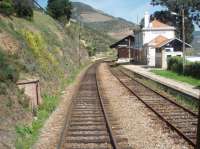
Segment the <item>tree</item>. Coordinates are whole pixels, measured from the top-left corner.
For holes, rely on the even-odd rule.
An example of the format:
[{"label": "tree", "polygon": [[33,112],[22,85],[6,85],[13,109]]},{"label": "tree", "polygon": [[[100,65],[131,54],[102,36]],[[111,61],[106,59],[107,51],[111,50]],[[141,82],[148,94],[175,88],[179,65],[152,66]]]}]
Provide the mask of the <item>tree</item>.
[{"label": "tree", "polygon": [[198,0],[152,0],[152,5],[160,5],[168,8],[169,11],[174,11],[172,12],[180,13],[182,8],[183,9],[184,9],[186,17],[188,17],[193,20],[196,24],[200,26],[200,1]]},{"label": "tree", "polygon": [[54,18],[61,21],[64,17],[64,20],[69,20],[71,16],[72,5],[70,1],[68,0],[48,0],[47,10],[50,15]]},{"label": "tree", "polygon": [[9,16],[14,13],[14,5],[12,0],[3,0],[1,1],[0,2],[0,13],[4,14],[5,15]]},{"label": "tree", "polygon": [[[186,42],[191,43],[193,38],[193,36],[192,34],[194,30],[194,27],[193,22],[195,22],[200,28],[200,1],[198,0],[158,0],[152,0],[152,5],[160,5],[168,8],[168,11],[162,11],[154,13],[154,17],[164,22],[170,23],[171,24],[177,27],[177,37],[178,35],[181,39],[182,37],[182,22],[181,11],[184,10],[185,16],[186,17],[185,22],[186,38]],[[180,16],[172,16],[170,12],[174,12],[178,14],[180,14]]]},{"label": "tree", "polygon": [[30,19],[33,17],[33,1],[31,0],[14,0],[14,3],[15,11],[17,15],[17,16],[25,18]]},{"label": "tree", "polygon": [[[151,20],[156,19],[162,22],[171,26],[175,26],[176,28],[176,35],[177,37],[182,39],[182,18],[181,16],[177,16],[173,15],[168,11],[157,11],[152,15],[151,16]],[[185,27],[186,41],[187,43],[191,43],[193,39],[193,35],[194,27],[192,20],[192,18],[188,17],[189,18],[185,19]]]}]

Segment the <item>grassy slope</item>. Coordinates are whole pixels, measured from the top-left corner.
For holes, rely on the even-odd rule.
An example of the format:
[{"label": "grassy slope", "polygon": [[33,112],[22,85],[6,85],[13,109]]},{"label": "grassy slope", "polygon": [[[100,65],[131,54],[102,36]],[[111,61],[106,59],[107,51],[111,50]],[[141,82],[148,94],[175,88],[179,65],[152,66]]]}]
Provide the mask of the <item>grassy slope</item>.
[{"label": "grassy slope", "polygon": [[197,79],[187,76],[177,74],[177,73],[166,70],[152,70],[152,72],[156,74],[157,75],[158,75],[168,78],[182,82],[183,82],[196,86],[200,86],[200,80],[198,79]]},{"label": "grassy slope", "polygon": [[[57,22],[50,17],[40,12],[35,11],[33,20],[29,21],[14,17],[8,18],[0,16],[0,42],[5,39],[3,35],[10,37],[5,41],[6,45],[13,45],[13,42],[18,43],[14,50],[16,51],[10,53],[9,47],[0,44],[0,66],[2,63],[1,54],[7,61],[9,58],[9,65],[6,64],[7,70],[0,71],[0,100],[0,107],[1,109],[0,114],[5,121],[0,123],[0,127],[3,128],[2,125],[7,126],[4,130],[11,129],[12,130],[13,136],[12,140],[1,140],[5,143],[13,148],[14,144],[18,148],[28,149],[37,139],[39,132],[45,121],[56,107],[59,102],[60,97],[60,93],[64,86],[72,82],[77,74],[88,62],[88,55],[87,50],[84,44],[81,45],[80,56],[82,65],[78,66],[78,57],[77,53],[79,25],[73,22],[70,26],[63,27]],[[38,109],[37,114],[38,119],[33,121],[30,110],[27,104],[27,99],[22,92],[18,90],[15,84],[19,74],[19,79],[28,79],[36,77],[40,79],[40,82],[44,104]],[[112,41],[107,35],[98,32],[86,27],[83,27],[81,33],[81,39],[85,41],[86,45],[95,46],[100,51],[107,50]],[[14,76],[16,76],[15,81],[8,80],[4,79],[2,83],[2,74],[7,74],[10,73]],[[23,117],[15,119],[14,121],[9,121],[15,117],[20,117],[20,115],[24,115]],[[14,136],[15,130],[17,135],[17,141],[13,141],[16,139]],[[10,72],[10,68],[17,68],[13,70]],[[8,125],[7,120],[12,123]],[[0,142],[1,147],[1,141]]]},{"label": "grassy slope", "polygon": [[[66,83],[71,82],[79,70],[78,66],[77,47],[77,40],[75,40],[76,30],[72,27],[68,27],[64,29],[54,20],[50,17],[40,12],[34,12],[34,16],[33,21],[29,21],[14,17],[8,18],[0,16],[0,38],[5,39],[2,35],[8,35],[10,40],[6,39],[5,43],[9,45],[14,41],[19,44],[14,52],[14,54],[8,53],[9,49],[1,44],[0,49],[1,54],[5,57],[6,61],[10,58],[8,68],[13,67],[17,69],[16,72],[9,69],[1,71],[8,71],[6,72],[0,73],[0,109],[1,120],[0,127],[6,131],[9,129],[14,133],[15,124],[17,125],[16,129],[18,138],[17,140],[16,147],[21,148],[28,148],[37,138],[39,130],[48,116],[55,108],[59,101],[60,92]],[[10,73],[19,73],[20,79],[29,79],[35,77],[39,78],[41,82],[42,95],[44,100],[44,105],[38,109],[38,120],[31,123],[31,113],[26,103],[27,101],[22,92],[18,90],[15,84],[15,81],[7,80],[3,80],[1,74],[7,74]],[[81,50],[81,60],[82,64],[87,63],[88,59],[87,51],[83,48]],[[13,148],[15,138],[13,133],[13,138],[10,140],[0,140],[0,146],[2,141],[12,148]],[[26,125],[25,121],[30,123]],[[0,65],[2,65],[1,60]]]},{"label": "grassy slope", "polygon": [[[33,73],[39,74],[40,78],[47,79],[54,81],[58,81],[58,80],[62,71],[62,78],[69,73],[75,68],[77,67],[77,55],[76,51],[77,45],[77,41],[73,39],[74,31],[72,30],[69,31],[67,35],[65,32],[67,32],[56,22],[51,18],[39,12],[35,12],[35,16],[32,22],[23,19],[15,18],[12,20],[6,18],[0,21],[0,25],[1,29],[5,31],[18,41],[20,42],[20,47],[16,54],[18,57],[26,67],[28,73]],[[85,56],[87,57],[86,50],[85,52]]]},{"label": "grassy slope", "polygon": [[[76,33],[80,32],[81,34],[81,40],[83,40],[87,42],[85,43],[89,46],[95,46],[95,47],[97,50],[97,52],[105,52],[110,50],[109,46],[114,42],[116,41],[109,36],[108,35],[93,29],[83,25],[82,24],[81,29],[77,24],[71,23],[70,30],[74,30]],[[76,40],[78,39],[78,34],[75,34],[73,38]],[[68,30],[69,32],[69,29]]]}]

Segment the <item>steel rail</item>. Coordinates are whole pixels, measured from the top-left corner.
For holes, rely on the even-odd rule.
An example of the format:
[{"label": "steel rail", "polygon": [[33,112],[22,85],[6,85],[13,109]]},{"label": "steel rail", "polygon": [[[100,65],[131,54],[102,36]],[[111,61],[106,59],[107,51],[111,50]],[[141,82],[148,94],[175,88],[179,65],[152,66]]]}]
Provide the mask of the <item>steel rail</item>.
[{"label": "steel rail", "polygon": [[173,104],[174,104],[179,107],[183,109],[185,111],[196,117],[198,117],[198,114],[197,114],[186,108],[173,101],[160,93],[158,91],[154,90],[143,83],[135,79],[120,69],[120,73],[121,72],[128,77],[133,80],[140,84],[144,87],[147,88],[158,95],[162,97]]},{"label": "steel rail", "polygon": [[[100,104],[100,111],[101,111],[103,115],[103,119],[106,127],[107,135],[110,141],[110,144],[113,149],[120,149],[120,147],[118,145],[112,129],[111,124],[109,120],[108,113],[107,115],[105,104],[104,106],[103,98],[101,94],[100,88],[97,75],[97,69],[98,63],[96,63],[89,67],[82,78],[82,81],[87,75],[87,71],[93,67],[97,67],[95,69],[95,81],[94,83],[97,89],[97,100],[99,100]],[[59,141],[57,145],[57,149],[61,149],[62,148],[64,144],[64,140],[66,136],[65,136],[68,132],[69,131],[68,128],[70,124],[71,120],[73,116],[72,117],[73,103],[73,99],[70,103],[70,106],[67,113],[65,118],[64,127],[62,129],[60,136]],[[75,94],[78,93],[80,91],[81,87],[81,83],[80,83],[77,90],[76,91],[73,95],[72,99],[76,98],[77,95]]]},{"label": "steel rail", "polygon": [[[112,75],[116,77],[119,82],[129,91],[134,95],[148,108],[153,112],[163,121],[172,129],[174,130],[181,136],[190,144],[194,147],[195,147],[195,143],[192,141],[186,136],[177,128],[166,119],[149,105],[136,93],[131,89],[121,80],[120,79],[116,74],[113,74],[115,73],[111,70]],[[132,77],[131,79],[133,79]],[[127,74],[126,75],[127,77]]]},{"label": "steel rail", "polygon": [[101,103],[102,111],[105,119],[107,130],[108,128],[109,135],[111,142],[112,147],[113,145],[113,149],[120,149],[114,136],[114,134],[112,130],[111,124],[110,124],[108,116],[106,112],[106,109],[104,105],[102,97],[100,93],[100,89],[99,86],[100,86],[98,81],[97,72],[95,76],[96,80],[96,83],[98,92],[97,93],[100,100],[100,105]]},{"label": "steel rail", "polygon": [[[58,143],[56,147],[56,149],[61,149],[63,143],[65,131],[67,131],[67,126],[68,126],[70,122],[70,118],[72,110],[73,105],[73,101],[71,100],[71,102],[69,104],[69,109],[67,111],[64,122],[64,125],[61,131],[61,134],[60,134]],[[80,82],[76,89],[74,93],[73,94],[71,99],[74,99],[75,96],[76,98],[76,94],[80,88]],[[88,70],[89,69],[93,66],[89,66],[91,67],[88,67],[86,72],[85,71],[82,78],[81,77],[81,81],[86,75],[86,73]]]}]

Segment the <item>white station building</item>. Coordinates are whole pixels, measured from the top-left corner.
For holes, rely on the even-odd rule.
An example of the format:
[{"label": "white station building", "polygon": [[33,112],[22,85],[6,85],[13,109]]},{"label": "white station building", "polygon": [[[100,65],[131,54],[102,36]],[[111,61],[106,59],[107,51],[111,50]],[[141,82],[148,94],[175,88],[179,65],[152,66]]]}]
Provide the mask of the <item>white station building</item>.
[{"label": "white station building", "polygon": [[[141,32],[140,35],[142,32],[142,45],[141,52],[143,56],[141,56],[142,58],[143,63],[144,63],[149,66],[153,67],[157,67],[165,69],[167,68],[167,60],[169,57],[178,56],[183,56],[182,48],[183,44],[183,42],[179,39],[175,37],[175,27],[165,24],[157,20],[154,20],[150,22],[150,16],[147,11],[145,14],[144,25],[144,27]],[[192,46],[186,43],[186,48],[191,48]],[[136,39],[137,41],[137,36]]]}]

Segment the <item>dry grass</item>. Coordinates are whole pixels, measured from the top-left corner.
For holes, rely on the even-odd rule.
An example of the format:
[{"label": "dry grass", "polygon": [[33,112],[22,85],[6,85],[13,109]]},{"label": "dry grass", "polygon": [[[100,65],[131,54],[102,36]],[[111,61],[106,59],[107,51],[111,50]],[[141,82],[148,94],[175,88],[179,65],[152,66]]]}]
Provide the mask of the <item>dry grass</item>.
[{"label": "dry grass", "polygon": [[85,20],[84,21],[89,23],[90,22],[101,22],[113,20],[113,18],[108,16],[103,15],[103,14],[93,12],[95,13],[93,13],[89,12],[88,14],[87,12],[82,14],[81,13],[81,17]]}]

